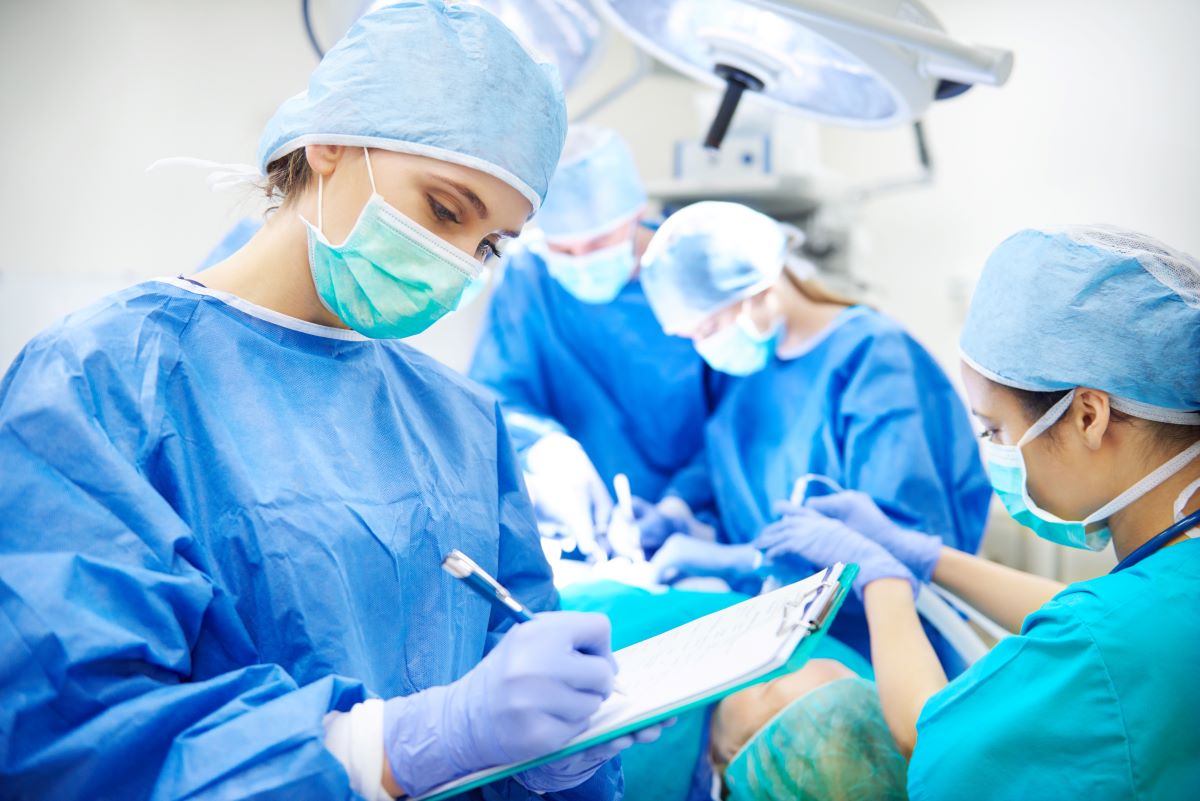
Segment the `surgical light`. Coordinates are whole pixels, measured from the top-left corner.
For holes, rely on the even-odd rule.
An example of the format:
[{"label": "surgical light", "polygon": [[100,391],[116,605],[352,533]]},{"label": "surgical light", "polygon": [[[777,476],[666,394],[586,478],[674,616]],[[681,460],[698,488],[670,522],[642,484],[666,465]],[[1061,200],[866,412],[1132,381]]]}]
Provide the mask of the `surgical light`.
[{"label": "surgical light", "polygon": [[706,146],[719,147],[743,94],[751,91],[773,105],[832,123],[860,127],[888,127],[911,123],[935,100],[958,95],[976,83],[1003,85],[1011,71],[1012,55],[1009,51],[960,44],[947,36],[935,16],[917,0],[608,0],[594,0],[601,13],[639,47],[686,75],[724,90],[724,98],[709,130]]}]

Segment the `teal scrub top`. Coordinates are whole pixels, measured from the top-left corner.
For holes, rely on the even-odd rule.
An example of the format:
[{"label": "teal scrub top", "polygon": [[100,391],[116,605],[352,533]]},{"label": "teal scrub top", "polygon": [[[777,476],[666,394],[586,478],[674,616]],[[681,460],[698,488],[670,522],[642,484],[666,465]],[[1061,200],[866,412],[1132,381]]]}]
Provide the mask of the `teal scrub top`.
[{"label": "teal scrub top", "polygon": [[910,799],[1089,799],[1195,799],[1200,797],[1200,681],[1196,678],[1200,660],[1200,540],[1188,540],[1163,549],[1124,571],[1071,585],[1026,619],[1021,634],[1007,639],[927,702],[917,723],[917,742],[909,769]]}]

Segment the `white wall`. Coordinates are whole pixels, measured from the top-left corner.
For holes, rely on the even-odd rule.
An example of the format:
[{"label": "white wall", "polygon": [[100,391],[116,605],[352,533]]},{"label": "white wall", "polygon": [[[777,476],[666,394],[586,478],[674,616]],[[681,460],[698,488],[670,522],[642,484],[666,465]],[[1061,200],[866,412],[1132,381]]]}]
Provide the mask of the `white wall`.
[{"label": "white wall", "polygon": [[[257,206],[251,198],[208,193],[200,173],[178,168],[146,175],[145,166],[162,156],[189,155],[228,161],[252,161],[260,130],[279,102],[300,89],[315,60],[303,36],[296,0],[97,0],[0,0],[0,153],[5,187],[0,196],[0,366],[6,364],[25,340],[51,320],[88,299],[143,277],[188,271],[234,220]],[[872,247],[858,255],[857,270],[875,286],[878,304],[912,328],[953,372],[956,334],[974,278],[991,247],[1020,226],[1047,222],[1108,221],[1146,230],[1185,250],[1200,254],[1200,47],[1200,3],[1178,0],[1133,4],[1123,0],[927,0],[951,32],[963,40],[1012,48],[1017,56],[1010,85],[998,90],[981,87],[931,110],[926,123],[938,177],[934,186],[875,201],[862,211],[861,223]],[[689,82],[657,74],[595,118],[625,133],[648,179],[667,177],[674,140],[700,134]],[[820,143],[827,166],[854,178],[889,176],[912,168],[911,144],[906,132],[858,132],[826,128]],[[438,324],[420,342],[453,366],[465,366],[482,308],[482,304]],[[629,45],[613,36],[598,72],[570,98],[578,110],[633,62]]]}]

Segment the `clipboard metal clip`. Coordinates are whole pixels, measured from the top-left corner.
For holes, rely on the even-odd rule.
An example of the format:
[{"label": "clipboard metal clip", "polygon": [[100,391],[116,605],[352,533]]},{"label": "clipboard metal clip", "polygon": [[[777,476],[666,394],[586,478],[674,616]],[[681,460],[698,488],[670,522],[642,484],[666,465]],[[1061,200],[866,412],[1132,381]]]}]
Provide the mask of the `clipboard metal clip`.
[{"label": "clipboard metal clip", "polygon": [[832,611],[837,606],[836,602],[845,588],[837,581],[829,581],[827,580],[820,585],[819,590],[823,591],[825,588],[833,588],[833,592],[829,596],[825,605],[818,613],[808,624],[809,633],[814,633],[824,627]]},{"label": "clipboard metal clip", "polygon": [[811,589],[803,595],[784,604],[784,618],[779,623],[779,631],[775,631],[775,637],[782,637],[795,631],[801,626],[805,625],[805,616],[816,597],[821,595],[828,586],[836,585],[836,582],[822,582]]},{"label": "clipboard metal clip", "polygon": [[806,621],[806,615],[813,602],[830,587],[836,587],[841,586],[835,581],[827,580],[808,590],[805,594],[786,603],[783,608],[783,618],[779,628],[776,633],[777,638],[791,633],[797,628],[806,624],[810,632],[819,628],[823,624],[829,608],[832,604],[827,604],[816,620],[810,622]]}]

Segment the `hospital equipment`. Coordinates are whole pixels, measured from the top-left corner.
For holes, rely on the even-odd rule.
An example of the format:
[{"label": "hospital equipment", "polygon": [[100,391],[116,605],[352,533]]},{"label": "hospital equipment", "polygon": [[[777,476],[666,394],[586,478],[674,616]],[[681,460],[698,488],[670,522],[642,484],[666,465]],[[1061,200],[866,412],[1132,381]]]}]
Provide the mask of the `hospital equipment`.
[{"label": "hospital equipment", "polygon": [[617,504],[608,526],[607,535],[608,544],[614,556],[626,558],[635,563],[645,561],[645,553],[642,546],[642,533],[636,520],[628,475],[621,473],[615,476],[613,482]]},{"label": "hospital equipment", "polygon": [[918,119],[934,100],[956,96],[977,83],[1003,85],[1011,72],[1012,54],[1001,49],[963,46],[946,35],[937,19],[923,4],[910,0],[856,0],[838,3],[827,0],[678,0],[651,3],[640,0],[599,0],[598,8],[611,23],[647,52],[696,80],[724,90],[724,98],[705,140],[708,147],[719,148],[743,93],[750,92],[776,108],[798,112],[827,122],[864,127],[894,126]]},{"label": "hospital equipment", "polygon": [[[458,0],[464,3],[478,5],[495,15],[533,52],[555,64],[561,74],[564,87],[568,89],[591,71],[600,52],[600,39],[603,34],[602,25],[586,0]],[[325,55],[324,41],[333,41],[342,36],[356,18],[368,10],[387,5],[391,0],[300,0],[302,20],[309,43],[319,58]]]}]

